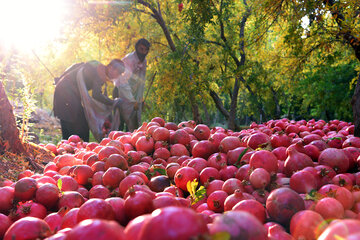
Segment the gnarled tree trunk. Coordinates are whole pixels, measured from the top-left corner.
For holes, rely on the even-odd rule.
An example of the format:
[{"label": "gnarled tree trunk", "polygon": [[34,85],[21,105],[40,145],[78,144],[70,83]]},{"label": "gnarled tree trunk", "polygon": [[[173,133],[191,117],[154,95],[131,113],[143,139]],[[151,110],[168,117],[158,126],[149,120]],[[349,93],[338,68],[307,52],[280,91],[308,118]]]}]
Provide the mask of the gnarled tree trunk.
[{"label": "gnarled tree trunk", "polygon": [[9,151],[17,154],[26,152],[25,148],[19,137],[19,131],[16,125],[15,117],[13,113],[13,108],[8,99],[2,81],[0,81],[0,155],[4,151]]},{"label": "gnarled tree trunk", "polygon": [[354,125],[355,127],[354,136],[360,137],[360,72],[358,78],[357,82],[352,99],[351,103],[352,105],[353,113]]}]

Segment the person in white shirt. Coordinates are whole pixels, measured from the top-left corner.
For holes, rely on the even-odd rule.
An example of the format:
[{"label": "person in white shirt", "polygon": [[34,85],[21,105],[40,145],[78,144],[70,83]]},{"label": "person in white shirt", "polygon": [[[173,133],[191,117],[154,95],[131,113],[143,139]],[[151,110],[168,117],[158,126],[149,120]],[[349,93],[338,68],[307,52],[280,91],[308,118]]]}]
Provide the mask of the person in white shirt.
[{"label": "person in white shirt", "polygon": [[140,126],[141,122],[141,116],[143,105],[144,99],[143,99],[145,84],[145,77],[146,73],[147,63],[146,57],[149,51],[150,47],[150,42],[143,38],[137,41],[135,45],[135,51],[128,54],[121,60],[124,62],[125,68],[125,72],[114,81],[115,89],[114,87],[113,98],[119,97],[123,100],[122,107],[122,118],[125,122],[129,130],[132,131],[136,129]]}]

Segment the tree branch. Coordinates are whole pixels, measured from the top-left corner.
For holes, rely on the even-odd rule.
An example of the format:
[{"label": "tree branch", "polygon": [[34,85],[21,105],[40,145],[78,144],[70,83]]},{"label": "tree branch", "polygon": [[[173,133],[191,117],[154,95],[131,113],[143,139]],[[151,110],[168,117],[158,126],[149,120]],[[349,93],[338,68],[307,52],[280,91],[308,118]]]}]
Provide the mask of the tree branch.
[{"label": "tree branch", "polygon": [[152,16],[154,19],[155,17],[155,15],[151,13],[144,10],[135,8],[131,8],[131,10],[139,12]]},{"label": "tree branch", "polygon": [[220,98],[216,92],[212,90],[210,90],[210,95],[212,98],[216,106],[222,114],[226,119],[229,119],[229,113],[225,108],[223,105],[223,104]]},{"label": "tree branch", "polygon": [[339,34],[355,51],[355,55],[360,62],[360,39],[354,36],[351,29],[348,28],[344,22],[345,20],[343,13],[336,9],[331,8],[335,5],[335,0],[325,0],[325,3],[329,5],[330,6],[329,10],[337,23],[340,31]]},{"label": "tree branch", "polygon": [[174,53],[176,50],[176,48],[169,31],[161,14],[159,1],[158,4],[159,11],[152,6],[151,4],[146,1],[142,0],[138,0],[137,2],[142,5],[146,7],[152,11],[153,13],[153,17],[158,23],[162,29],[168,42],[170,48]]},{"label": "tree branch", "polygon": [[240,54],[241,58],[238,67],[243,66],[245,62],[245,56],[246,58],[245,51],[245,33],[244,35],[245,29],[245,25],[247,20],[251,13],[251,9],[248,6],[246,0],[243,0],[243,2],[246,8],[246,11],[242,18],[240,25],[240,35],[239,33],[240,41],[239,45],[240,49]]},{"label": "tree branch", "polygon": [[208,43],[217,45],[222,47],[225,48],[225,45],[216,41],[206,40],[203,41],[206,43]]}]

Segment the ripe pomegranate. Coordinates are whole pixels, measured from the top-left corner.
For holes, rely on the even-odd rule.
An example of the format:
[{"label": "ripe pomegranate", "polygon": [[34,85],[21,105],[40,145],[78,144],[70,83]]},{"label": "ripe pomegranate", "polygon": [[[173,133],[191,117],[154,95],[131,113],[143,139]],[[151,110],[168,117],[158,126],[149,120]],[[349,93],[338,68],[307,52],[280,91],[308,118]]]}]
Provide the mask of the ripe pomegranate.
[{"label": "ripe pomegranate", "polygon": [[224,211],[227,211],[232,210],[233,207],[239,202],[246,199],[255,199],[252,195],[241,191],[240,189],[236,189],[233,194],[229,195],[225,200],[224,205]]},{"label": "ripe pomegranate", "polygon": [[346,139],[343,143],[343,144],[342,148],[351,147],[349,146],[353,147],[360,148],[360,138],[358,137],[350,137]]},{"label": "ripe pomegranate", "polygon": [[265,150],[259,150],[261,151],[257,151],[251,156],[249,164],[250,164],[250,167],[254,169],[259,168],[263,168],[271,174],[277,173],[278,167],[278,161],[276,157],[272,152]]},{"label": "ripe pomegranate", "polygon": [[140,177],[136,175],[131,175],[127,176],[120,182],[119,187],[119,192],[120,196],[124,196],[126,192],[131,187],[136,184],[142,185],[146,185],[145,184],[144,180]]},{"label": "ripe pomegranate", "polygon": [[62,220],[61,223],[61,229],[70,228],[72,228],[77,225],[77,216],[79,209],[80,208],[72,208],[64,215]]},{"label": "ripe pomegranate", "polygon": [[201,171],[199,176],[200,178],[200,182],[203,184],[211,182],[211,181],[216,179],[220,179],[220,175],[218,170],[216,168],[212,167],[206,167]]},{"label": "ripe pomegranate", "polygon": [[9,227],[11,226],[12,222],[9,217],[5,215],[0,213],[0,238],[1,240],[4,236]]},{"label": "ripe pomegranate", "polygon": [[11,186],[7,186],[5,187],[1,187],[0,190],[0,213],[4,213],[6,214],[11,209],[13,205],[14,195],[14,188],[10,187]]},{"label": "ripe pomegranate", "polygon": [[171,184],[170,180],[167,176],[161,175],[153,177],[152,177],[149,182],[148,185],[152,191],[157,192],[163,192],[165,188],[170,186]]},{"label": "ripe pomegranate", "polygon": [[315,176],[311,173],[307,171],[301,170],[302,171],[295,172],[290,178],[290,188],[297,192],[298,193],[309,193],[313,190],[316,190],[317,188],[317,184]]},{"label": "ripe pomegranate", "polygon": [[344,214],[344,209],[341,203],[337,200],[334,198],[326,197],[321,199],[316,203],[315,207],[315,211],[318,212],[326,221],[326,219],[343,218]]},{"label": "ripe pomegranate", "polygon": [[[60,155],[58,159],[57,160],[56,165],[58,169],[60,169],[67,166],[72,166],[76,164],[76,160],[74,156],[70,154],[63,154],[65,155]],[[54,160],[55,162],[55,159]]]},{"label": "ripe pomegranate", "polygon": [[81,185],[86,185],[89,181],[89,180],[93,175],[93,171],[90,166],[86,165],[78,165],[80,166],[76,166],[74,170],[72,175],[75,180]]},{"label": "ripe pomegranate", "polygon": [[176,207],[172,206],[155,210],[151,215],[149,219],[145,221],[140,232],[138,239],[147,240],[153,239],[162,240],[184,240],[189,239],[193,237],[197,237],[208,233],[207,225],[203,218],[191,209],[180,207]]},{"label": "ripe pomegranate", "polygon": [[271,146],[274,148],[282,147],[286,147],[290,146],[291,142],[291,139],[285,134],[275,134],[270,137]]},{"label": "ripe pomegranate", "polygon": [[124,208],[124,199],[123,199],[119,197],[113,197],[105,199],[106,202],[109,203],[113,210],[115,215],[115,220],[123,226],[125,226],[127,222],[127,220]]},{"label": "ripe pomegranate", "polygon": [[177,170],[174,179],[176,186],[185,191],[187,191],[187,184],[190,180],[191,182],[195,179],[199,180],[199,173],[194,169],[190,167],[184,167]]},{"label": "ripe pomegranate", "polygon": [[111,167],[115,167],[119,168],[123,170],[127,170],[128,169],[128,165],[127,161],[124,156],[123,156],[119,154],[112,154],[106,159],[105,164],[105,170],[106,170]]},{"label": "ripe pomegranate", "polygon": [[147,193],[143,191],[137,191],[131,190],[129,196],[125,199],[124,206],[124,210],[126,215],[128,219],[132,219],[139,216],[144,214],[149,213],[153,210],[153,206],[152,197]]},{"label": "ripe pomegranate", "polygon": [[170,142],[173,144],[178,144],[187,145],[189,144],[191,140],[189,134],[186,130],[182,129],[179,129],[175,131],[173,135],[170,134]]},{"label": "ripe pomegranate", "polygon": [[115,214],[113,210],[113,209],[109,203],[102,199],[92,198],[94,199],[90,199],[83,204],[79,209],[77,216],[77,222],[80,222],[86,219],[97,219],[114,220],[115,218]]},{"label": "ripe pomegranate", "polygon": [[200,173],[202,170],[208,166],[208,162],[205,159],[197,157],[198,158],[194,158],[189,161],[187,165],[188,166],[193,168]]},{"label": "ripe pomegranate", "polygon": [[289,149],[288,147],[288,156],[285,162],[284,167],[284,173],[289,177],[295,172],[301,170],[306,167],[313,166],[314,166],[314,164],[311,158],[305,154],[297,151],[295,148],[294,148]]},{"label": "ripe pomegranate", "polygon": [[68,192],[63,192],[59,199],[58,204],[58,209],[60,209],[63,207],[67,207],[68,209],[80,207],[85,201],[84,197],[79,193],[75,191],[66,191]]},{"label": "ripe pomegranate", "polygon": [[303,210],[298,212],[291,218],[290,227],[290,232],[292,236],[296,239],[317,239],[327,226],[327,224],[322,216],[318,213],[314,211],[308,210]]},{"label": "ripe pomegranate", "polygon": [[235,178],[239,179],[241,181],[245,180],[248,181],[249,179],[250,173],[251,173],[250,169],[250,165],[248,164],[244,164],[246,165],[241,166],[235,174]]},{"label": "ripe pomegranate", "polygon": [[182,144],[178,144],[180,143],[176,144],[175,144],[171,146],[170,150],[171,156],[182,156],[184,155],[189,156],[189,153],[186,147]]},{"label": "ripe pomegranate", "polygon": [[220,169],[219,174],[220,172],[220,178],[225,181],[229,179],[230,178],[236,177],[235,176],[236,171],[237,173],[238,168],[234,166],[230,165],[231,166],[225,166],[224,168]]},{"label": "ripe pomegranate", "polygon": [[48,183],[41,185],[36,192],[36,202],[37,202],[43,205],[48,209],[50,209],[56,205],[59,198],[60,192],[57,186],[54,185],[49,183]]},{"label": "ripe pomegranate", "polygon": [[210,136],[210,130],[208,126],[203,124],[198,124],[194,129],[194,136],[199,140],[207,140]]},{"label": "ripe pomegranate", "polygon": [[265,222],[266,214],[264,206],[259,202],[253,199],[244,199],[246,200],[242,200],[235,205],[233,206],[232,210],[237,211],[244,211],[249,213],[253,215],[262,223],[264,223]]},{"label": "ripe pomegranate", "polygon": [[153,208],[155,209],[167,207],[172,206],[181,206],[179,202],[173,195],[169,193],[169,196],[158,196],[154,199],[153,200]]},{"label": "ripe pomegranate", "polygon": [[118,224],[117,222],[113,221],[98,219],[89,219],[81,222],[77,225],[66,235],[65,240],[72,240],[85,239],[90,240],[107,239],[126,240],[123,227]]},{"label": "ripe pomegranate", "polygon": [[216,152],[216,146],[212,144],[212,142],[208,140],[201,140],[194,145],[192,149],[192,153],[193,157],[200,157],[206,159],[208,159],[209,156]]},{"label": "ripe pomegranate", "polygon": [[166,160],[171,156],[170,151],[167,149],[163,147],[159,147],[161,148],[158,148],[154,151],[153,156],[154,159],[160,158]]},{"label": "ripe pomegranate", "polygon": [[319,237],[318,240],[330,240],[343,239],[354,240],[359,239],[360,227],[359,229],[360,224],[360,220],[350,219],[343,219],[345,220],[340,220],[332,221]]},{"label": "ripe pomegranate", "polygon": [[239,190],[243,191],[244,189],[242,184],[241,181],[235,178],[229,178],[224,182],[222,186],[222,190],[226,192],[228,195],[233,194],[236,190],[240,189]]},{"label": "ripe pomegranate", "polygon": [[14,194],[15,198],[20,199],[18,200],[24,201],[31,200],[35,195],[37,188],[37,183],[35,179],[28,177],[24,177],[17,181],[14,188]]},{"label": "ripe pomegranate", "polygon": [[253,134],[249,137],[247,141],[247,145],[251,148],[255,150],[256,149],[260,147],[264,147],[270,143],[270,138],[267,134],[260,132]]},{"label": "ripe pomegranate", "polygon": [[309,156],[313,161],[317,161],[320,154],[320,150],[314,145],[306,145],[305,147],[304,145],[305,154]]},{"label": "ripe pomegranate", "polygon": [[224,204],[225,200],[228,196],[228,195],[225,191],[221,190],[219,190],[212,192],[209,196],[208,194],[207,203],[209,209],[215,212],[220,213],[224,211]]},{"label": "ripe pomegranate", "polygon": [[232,150],[229,150],[227,153],[227,164],[230,165],[235,165],[237,163],[241,165],[246,164],[245,161],[241,161],[241,159],[238,163],[238,159],[241,154],[246,150],[247,151],[246,147],[239,147]]},{"label": "ripe pomegranate", "polygon": [[102,181],[103,185],[111,188],[112,189],[113,189],[119,186],[120,182],[125,178],[125,174],[124,171],[116,167],[111,167],[106,170],[106,171],[102,176]]},{"label": "ripe pomegranate", "polygon": [[32,217],[25,217],[13,223],[10,227],[6,232],[4,236],[4,240],[23,239],[43,239],[50,236],[51,232],[50,228],[47,223],[43,220],[38,218]]},{"label": "ripe pomegranate", "polygon": [[231,150],[235,149],[239,147],[243,147],[243,145],[239,138],[234,136],[228,136],[221,140],[219,147],[219,150],[224,153],[226,153]]},{"label": "ripe pomegranate", "polygon": [[225,153],[213,153],[208,159],[208,166],[211,167],[218,169],[216,170],[221,170],[223,168],[227,166],[227,162],[226,155]]},{"label": "ripe pomegranate", "polygon": [[133,219],[127,224],[125,229],[124,231],[126,238],[126,239],[139,240],[140,240],[139,237],[140,232],[144,224],[147,220],[151,218],[151,215],[149,214],[145,214]]},{"label": "ripe pomegranate", "polygon": [[106,146],[102,147],[100,151],[98,153],[98,159],[101,161],[105,161],[106,159],[104,158],[107,158],[113,154],[121,154],[121,150],[120,150],[117,148],[113,146]]},{"label": "ripe pomegranate", "polygon": [[215,235],[216,233],[225,232],[229,233],[232,239],[241,239],[245,236],[247,236],[246,239],[257,240],[262,240],[267,239],[267,232],[265,228],[259,220],[254,216],[246,212],[242,211],[229,211],[225,213],[216,217],[211,225],[209,225],[209,230],[211,235]]},{"label": "ripe pomegranate", "polygon": [[255,168],[251,173],[249,177],[249,180],[252,186],[256,189],[263,189],[270,184],[270,175],[268,171],[267,171],[263,168]]},{"label": "ripe pomegranate", "polygon": [[49,225],[50,229],[53,233],[56,233],[61,228],[61,224],[63,216],[57,212],[55,213],[51,213],[44,218],[44,221]]},{"label": "ripe pomegranate", "polygon": [[143,151],[148,154],[151,154],[154,150],[154,139],[152,137],[148,136],[141,136],[136,142],[135,146],[138,151]]},{"label": "ripe pomegranate", "polygon": [[179,3],[178,6],[178,11],[181,12],[182,12],[184,5],[183,7],[183,3]]},{"label": "ripe pomegranate", "polygon": [[102,185],[95,185],[97,186],[93,186],[89,191],[89,198],[98,198],[105,199],[109,197],[111,193],[110,190]]},{"label": "ripe pomegranate", "polygon": [[330,148],[328,148],[321,152],[321,153],[318,160],[319,164],[324,165],[330,166],[332,168],[338,173],[344,173],[348,170],[349,166],[349,160],[345,153],[342,149]]},{"label": "ripe pomegranate", "polygon": [[266,208],[269,215],[274,221],[279,223],[285,226],[289,224],[291,217],[297,212],[305,209],[304,200],[294,191],[288,188],[281,187],[272,191],[266,201]]}]

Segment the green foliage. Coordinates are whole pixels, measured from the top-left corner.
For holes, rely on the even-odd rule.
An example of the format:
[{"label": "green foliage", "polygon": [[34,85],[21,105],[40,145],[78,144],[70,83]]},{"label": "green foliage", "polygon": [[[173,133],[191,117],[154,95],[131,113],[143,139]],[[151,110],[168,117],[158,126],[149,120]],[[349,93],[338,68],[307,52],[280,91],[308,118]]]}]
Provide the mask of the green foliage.
[{"label": "green foliage", "polygon": [[[44,49],[35,51],[55,76],[59,76],[68,66],[80,61],[97,60],[105,64],[114,58],[120,58],[133,51],[136,40],[142,37],[149,39],[152,44],[148,57],[147,80],[157,71],[156,77],[146,100],[148,106],[143,115],[143,122],[159,115],[169,121],[180,122],[194,117],[194,112],[197,108],[203,121],[210,125],[217,124],[227,125],[225,117],[221,115],[209,93],[211,89],[218,95],[225,109],[229,112],[236,79],[241,79],[236,108],[238,125],[248,124],[254,120],[258,121],[281,117],[298,118],[335,118],[350,121],[352,116],[350,102],[356,75],[360,68],[359,63],[343,37],[346,32],[360,37],[360,19],[356,13],[359,8],[356,0],[343,2],[337,1],[332,5],[317,1],[282,1],[278,0],[252,1],[229,0],[215,1],[189,0],[183,1],[184,9],[181,13],[178,9],[179,0],[158,1],[147,0],[150,6],[160,11],[170,35],[175,45],[175,50],[171,49],[162,28],[154,18],[150,9],[136,1],[129,5],[92,5],[84,1],[74,1],[61,41],[52,43]],[[22,62],[7,80],[6,88],[10,98],[16,97],[14,89],[25,88],[22,79],[27,79],[27,93],[43,108],[52,109],[53,78],[33,55],[22,56]],[[343,13],[343,20],[339,22],[332,13],[336,11]],[[241,23],[246,16],[244,36],[241,35]],[[244,54],[246,58],[243,65],[238,64]],[[19,59],[6,59],[11,65]],[[149,86],[149,80],[146,84],[146,92]],[[261,109],[266,116],[260,114]],[[338,24],[342,24],[341,31]]]}]

